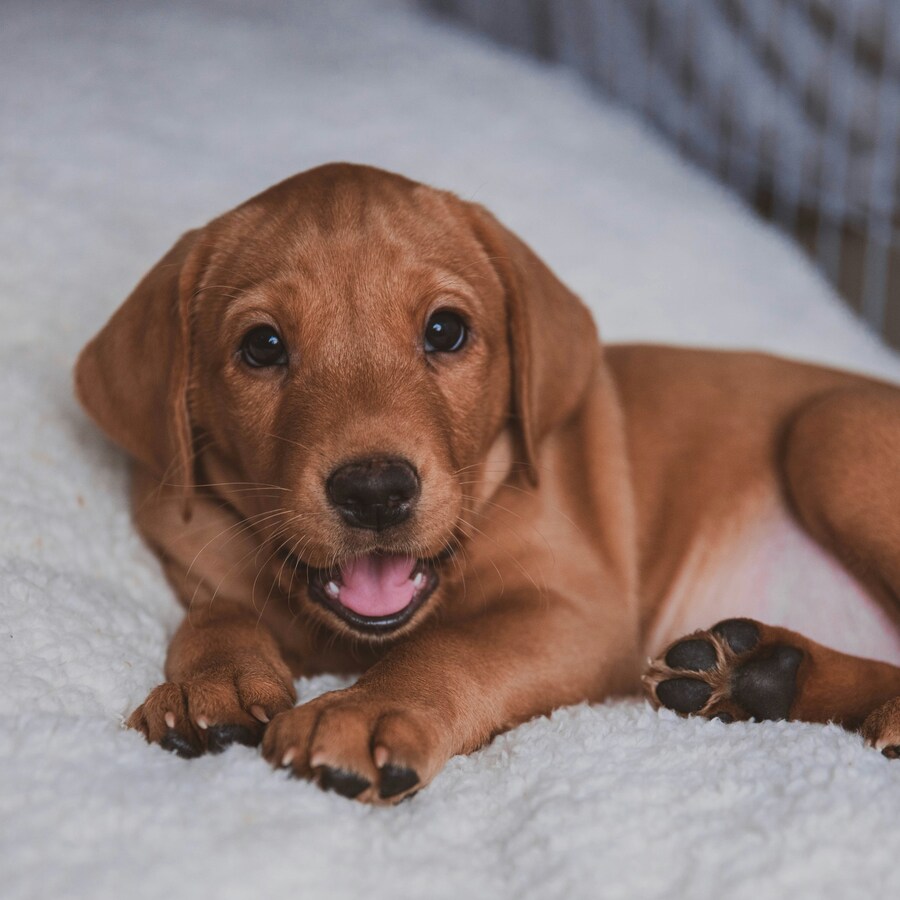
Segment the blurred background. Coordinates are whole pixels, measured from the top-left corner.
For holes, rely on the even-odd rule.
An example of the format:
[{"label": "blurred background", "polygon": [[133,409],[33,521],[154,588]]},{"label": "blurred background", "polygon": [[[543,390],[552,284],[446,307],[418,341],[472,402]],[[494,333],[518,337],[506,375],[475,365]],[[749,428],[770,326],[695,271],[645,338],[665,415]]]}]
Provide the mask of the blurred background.
[{"label": "blurred background", "polygon": [[900,347],[900,4],[895,0],[422,0],[427,8],[538,58],[563,63],[583,75],[607,97],[638,113],[688,158],[695,161],[794,237],[806,250],[844,298],[875,330]]}]

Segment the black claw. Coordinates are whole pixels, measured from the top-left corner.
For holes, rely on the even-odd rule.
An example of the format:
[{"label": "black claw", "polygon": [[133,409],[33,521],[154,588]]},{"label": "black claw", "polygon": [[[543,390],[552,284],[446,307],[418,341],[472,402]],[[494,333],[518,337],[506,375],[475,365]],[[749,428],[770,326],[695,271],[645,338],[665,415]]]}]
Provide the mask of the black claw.
[{"label": "black claw", "polygon": [[900,758],[900,745],[891,745],[884,747],[881,751],[882,755],[890,759],[895,759]]},{"label": "black claw", "polygon": [[724,639],[734,653],[744,653],[754,648],[760,640],[760,634],[758,626],[752,620],[735,618],[721,621],[712,628],[712,632]]},{"label": "black claw", "polygon": [[201,751],[188,739],[174,729],[169,729],[163,736],[159,743],[162,748],[183,758],[194,758],[201,755]]},{"label": "black claw", "polygon": [[699,638],[695,638],[682,641],[672,647],[665,656],[666,665],[673,669],[681,669],[691,671],[705,671],[714,667],[717,661],[717,656],[714,646],[708,641]]},{"label": "black claw", "polygon": [[419,777],[415,770],[405,767],[388,764],[381,768],[379,795],[382,799],[388,799],[408,790],[418,783]]},{"label": "black claw", "polygon": [[335,792],[349,799],[353,799],[370,786],[370,781],[353,772],[337,768],[321,766],[318,783],[323,790]]},{"label": "black claw", "polygon": [[657,697],[663,705],[677,712],[690,713],[700,710],[708,701],[712,692],[712,687],[705,682],[697,679],[684,677],[666,680],[657,685],[656,692]]},{"label": "black claw", "polygon": [[733,678],[731,695],[733,699],[756,720],[775,720],[787,718],[796,692],[796,675],[804,654],[800,649],[787,645],[775,645],[764,658],[753,660],[739,667]]},{"label": "black claw", "polygon": [[258,745],[260,738],[260,732],[238,724],[210,725],[207,731],[207,741],[208,751],[213,754],[218,754],[235,742],[250,747]]}]

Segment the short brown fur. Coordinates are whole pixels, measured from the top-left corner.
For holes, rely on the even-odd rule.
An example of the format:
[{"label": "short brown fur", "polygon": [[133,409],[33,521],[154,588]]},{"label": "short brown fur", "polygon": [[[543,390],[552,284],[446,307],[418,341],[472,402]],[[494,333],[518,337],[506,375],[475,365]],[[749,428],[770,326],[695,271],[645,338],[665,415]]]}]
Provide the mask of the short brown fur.
[{"label": "short brown fur", "polygon": [[[451,755],[474,750],[502,730],[559,706],[638,691],[647,635],[698,529],[726,521],[742,498],[771,495],[890,608],[900,599],[900,470],[900,391],[861,377],[751,353],[720,353],[647,346],[601,346],[586,308],[523,243],[483,209],[456,197],[372,168],[335,163],[297,175],[180,239],[82,353],[76,369],[77,395],[101,428],[135,458],[134,516],[188,613],[168,649],[166,679],[128,720],[150,740],[192,756],[234,740],[262,743],[266,759],[365,802],[395,802],[431,781]],[[368,640],[307,596],[303,569],[371,552],[402,552],[440,561],[440,586],[410,621],[386,638]],[[900,715],[886,702],[900,693],[898,669],[838,654],[795,635],[774,633],[765,640],[792,641],[806,654],[791,715],[811,721],[870,719],[865,736],[878,747],[900,742]],[[347,528],[326,504],[322,486],[332,468],[345,461],[384,453],[411,459],[421,478],[421,498],[411,521],[379,534]],[[421,328],[431,310],[450,305],[470,321],[471,341],[457,357],[428,359],[420,347]],[[258,323],[276,325],[292,352],[289,366],[250,372],[236,353],[242,334]],[[357,684],[295,708],[294,675],[361,671]],[[646,683],[652,702],[662,674]]]}]

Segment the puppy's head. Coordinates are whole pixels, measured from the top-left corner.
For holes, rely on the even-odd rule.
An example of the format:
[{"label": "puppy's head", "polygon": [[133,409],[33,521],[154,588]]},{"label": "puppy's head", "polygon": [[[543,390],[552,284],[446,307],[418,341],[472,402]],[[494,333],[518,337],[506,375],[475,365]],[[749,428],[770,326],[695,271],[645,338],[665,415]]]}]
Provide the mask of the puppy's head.
[{"label": "puppy's head", "polygon": [[82,404],[107,433],[164,482],[182,486],[186,516],[195,490],[213,491],[227,498],[270,549],[311,613],[333,627],[376,638],[403,632],[422,618],[438,599],[442,561],[469,531],[466,525],[499,482],[520,469],[536,485],[538,448],[543,438],[577,409],[596,362],[596,335],[589,313],[524,244],[481,208],[387,172],[335,163],[290,178],[178,241],[83,352],[75,369]]}]

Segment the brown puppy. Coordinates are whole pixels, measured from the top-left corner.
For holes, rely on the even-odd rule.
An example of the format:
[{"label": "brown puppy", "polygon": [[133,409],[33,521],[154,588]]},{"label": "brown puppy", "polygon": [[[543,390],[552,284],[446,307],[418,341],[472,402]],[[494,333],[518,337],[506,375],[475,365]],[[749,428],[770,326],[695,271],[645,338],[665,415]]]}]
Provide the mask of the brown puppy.
[{"label": "brown puppy", "polygon": [[[97,423],[135,458],[134,515],[188,612],[168,651],[166,677],[128,721],[149,739],[187,756],[262,739],[265,758],[346,796],[393,803],[429,782],[452,755],[476,749],[497,732],[561,705],[637,691],[643,654],[669,643],[694,616],[730,606],[694,598],[713,572],[742,571],[731,552],[774,523],[796,522],[864,581],[867,595],[888,606],[900,599],[900,470],[900,392],[862,378],[752,354],[724,354],[646,347],[601,348],[588,311],[523,243],[480,207],[389,173],[359,166],[328,165],[289,179],[178,241],[83,352],[76,371],[78,395]],[[875,745],[900,743],[900,713],[887,703],[900,693],[900,669],[843,656],[790,632],[741,619],[672,646],[645,677],[651,699],[681,711],[740,718],[788,716],[862,724]],[[296,674],[362,670],[358,683],[294,709]]]}]

